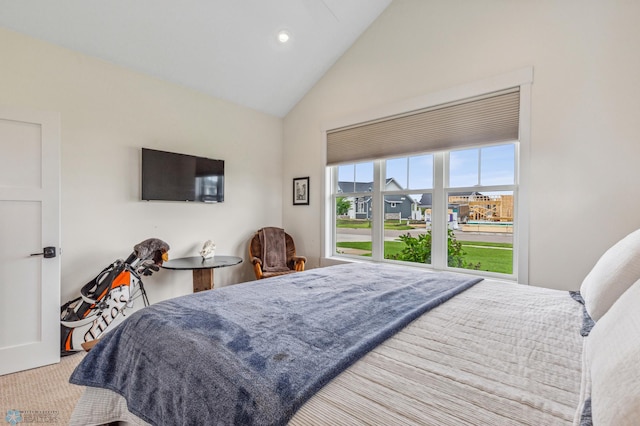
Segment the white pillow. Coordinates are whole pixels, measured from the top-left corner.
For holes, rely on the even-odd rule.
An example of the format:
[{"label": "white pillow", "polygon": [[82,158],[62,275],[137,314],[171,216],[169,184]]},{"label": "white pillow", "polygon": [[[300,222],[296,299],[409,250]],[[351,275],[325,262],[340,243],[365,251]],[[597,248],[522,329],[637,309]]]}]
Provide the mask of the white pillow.
[{"label": "white pillow", "polygon": [[591,379],[591,404],[593,425],[637,425],[640,418],[640,282],[639,279],[616,301],[606,314],[596,324],[585,342],[585,353]]},{"label": "white pillow", "polygon": [[640,230],[636,230],[618,242],[604,253],[590,272],[585,278],[580,288],[580,292],[584,300],[587,311],[594,321],[598,321],[614,303],[636,280],[640,279]]}]

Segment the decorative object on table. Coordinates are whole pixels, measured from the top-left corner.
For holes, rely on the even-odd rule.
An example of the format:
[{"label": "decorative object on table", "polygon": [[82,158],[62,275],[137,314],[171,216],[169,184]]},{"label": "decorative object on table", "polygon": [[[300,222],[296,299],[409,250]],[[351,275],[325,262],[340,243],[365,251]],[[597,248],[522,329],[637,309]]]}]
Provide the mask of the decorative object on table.
[{"label": "decorative object on table", "polygon": [[293,238],[282,229],[275,227],[266,227],[257,231],[250,242],[249,247],[249,253],[256,277],[258,279],[287,274],[300,271],[304,271],[306,259],[304,256],[297,256]]},{"label": "decorative object on table", "polygon": [[293,178],[293,205],[309,205],[309,177],[303,177],[299,178]]},{"label": "decorative object on table", "polygon": [[215,254],[216,245],[210,240],[207,240],[204,244],[200,252],[201,257],[202,256],[203,260],[206,259],[213,258]]}]

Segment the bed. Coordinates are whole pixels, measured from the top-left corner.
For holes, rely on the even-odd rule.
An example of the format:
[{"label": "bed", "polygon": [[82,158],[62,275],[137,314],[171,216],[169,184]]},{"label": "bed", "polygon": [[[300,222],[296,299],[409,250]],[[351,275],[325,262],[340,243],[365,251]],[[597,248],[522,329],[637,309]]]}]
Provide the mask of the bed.
[{"label": "bed", "polygon": [[[328,267],[181,297],[137,312],[93,348],[71,376],[71,383],[87,386],[71,417],[72,426],[123,422],[129,424],[286,424],[297,425],[408,424],[431,425],[501,424],[562,425],[612,425],[637,424],[640,414],[640,261],[640,232],[635,232],[607,251],[584,280],[579,294],[488,279],[473,279],[461,274],[439,273],[386,264],[353,264]],[[263,322],[279,316],[287,321],[275,328]],[[323,306],[318,322],[312,323],[314,306]],[[344,290],[346,302],[336,302],[333,297]],[[189,327],[180,326],[173,319],[186,317]],[[244,330],[261,329],[246,339]],[[221,335],[211,329],[233,330]],[[348,343],[335,343],[337,334]],[[290,379],[288,368],[299,374]],[[270,373],[271,363],[281,369]],[[309,352],[294,352],[298,345]],[[218,350],[209,346],[217,340]],[[233,305],[240,296],[242,304]]]}]

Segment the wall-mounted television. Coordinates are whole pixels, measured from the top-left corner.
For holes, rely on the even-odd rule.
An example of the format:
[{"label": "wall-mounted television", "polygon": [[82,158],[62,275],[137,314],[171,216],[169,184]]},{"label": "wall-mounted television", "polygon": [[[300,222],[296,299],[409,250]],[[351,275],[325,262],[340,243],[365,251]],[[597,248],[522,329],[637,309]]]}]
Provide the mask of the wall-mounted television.
[{"label": "wall-mounted television", "polygon": [[142,148],[142,200],[183,201],[217,203],[224,201],[224,160],[219,160],[189,155]]}]

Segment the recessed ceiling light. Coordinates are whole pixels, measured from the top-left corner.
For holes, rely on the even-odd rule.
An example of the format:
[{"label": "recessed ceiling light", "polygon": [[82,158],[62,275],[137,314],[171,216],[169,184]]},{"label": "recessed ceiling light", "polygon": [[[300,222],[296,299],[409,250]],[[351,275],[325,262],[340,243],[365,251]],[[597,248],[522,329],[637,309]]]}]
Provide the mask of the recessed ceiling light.
[{"label": "recessed ceiling light", "polygon": [[278,32],[277,38],[280,43],[287,43],[290,39],[290,34],[289,32],[285,30],[282,30]]}]

